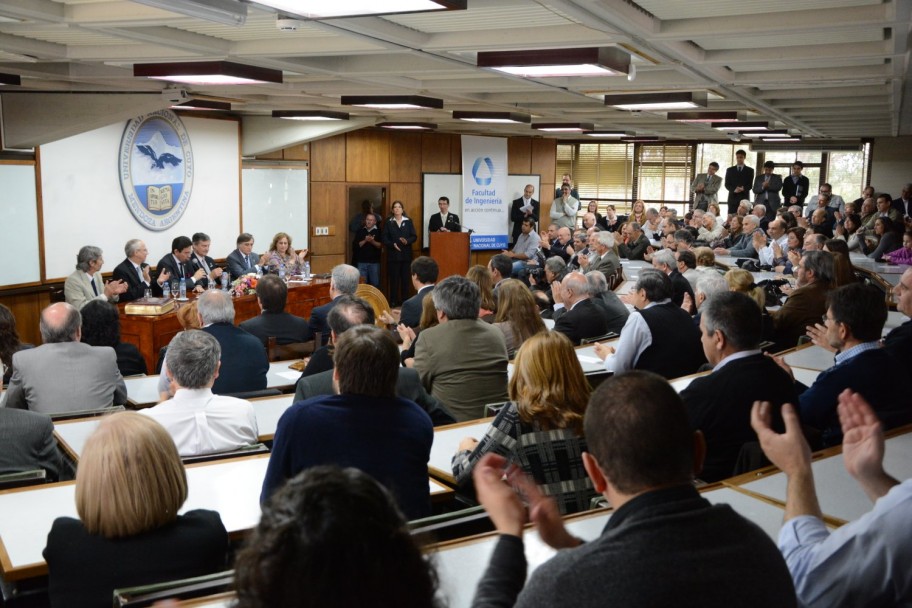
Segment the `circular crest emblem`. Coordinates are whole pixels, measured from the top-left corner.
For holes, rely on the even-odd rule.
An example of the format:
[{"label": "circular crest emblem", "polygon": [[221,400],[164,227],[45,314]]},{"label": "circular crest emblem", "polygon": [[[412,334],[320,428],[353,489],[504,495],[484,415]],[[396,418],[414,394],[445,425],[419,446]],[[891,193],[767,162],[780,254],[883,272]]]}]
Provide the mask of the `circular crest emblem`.
[{"label": "circular crest emblem", "polygon": [[119,176],[124,199],[131,213],[139,223],[150,230],[163,231],[175,225],[188,206],[192,188],[194,167],[189,135],[179,117],[169,110],[161,110],[132,119],[127,124],[122,137],[119,153]]}]

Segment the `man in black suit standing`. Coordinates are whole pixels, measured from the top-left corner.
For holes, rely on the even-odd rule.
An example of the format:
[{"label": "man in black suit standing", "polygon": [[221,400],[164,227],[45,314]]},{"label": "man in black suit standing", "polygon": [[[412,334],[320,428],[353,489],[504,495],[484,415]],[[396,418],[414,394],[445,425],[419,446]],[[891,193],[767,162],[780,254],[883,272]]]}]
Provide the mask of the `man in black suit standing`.
[{"label": "man in black suit standing", "polygon": [[733,215],[737,213],[738,206],[742,200],[750,198],[750,191],[753,185],[754,179],[754,169],[744,164],[746,157],[746,152],[742,149],[736,150],[736,165],[728,168],[726,172],[725,181],[725,187],[728,192],[728,213]]},{"label": "man in black suit standing", "polygon": [[457,232],[461,231],[461,225],[458,216],[448,212],[450,202],[447,196],[441,196],[438,201],[439,213],[434,214],[430,217],[428,227],[428,232]]},{"label": "man in black suit standing", "polygon": [[160,296],[162,291],[161,286],[163,280],[159,280],[163,271],[167,269],[171,281],[180,281],[181,277],[185,279],[187,292],[195,290],[199,292],[203,291],[203,286],[196,283],[205,277],[205,272],[201,269],[194,269],[190,261],[192,242],[187,236],[179,236],[173,239],[171,253],[164,256],[157,264],[158,275],[156,279],[158,288],[153,285],[153,290]]},{"label": "man in black suit standing", "polygon": [[804,166],[801,161],[797,161],[792,164],[791,174],[782,181],[782,202],[783,206],[788,207],[792,205],[798,205],[803,207],[806,198],[809,193],[809,181],[807,177],[801,174]]},{"label": "man in black suit standing", "polygon": [[693,431],[702,431],[707,445],[706,459],[700,478],[710,483],[732,476],[742,444],[756,440],[750,424],[751,405],[757,400],[771,402],[776,413],[784,402],[795,404],[798,397],[796,386],[789,375],[758,348],[762,338],[762,320],[757,303],[744,293],[722,292],[713,295],[702,304],[700,325],[704,354],[714,368],[711,374],[697,378],[681,393]]},{"label": "man in black suit standing", "polygon": [[582,339],[592,338],[604,335],[608,332],[608,323],[605,315],[595,303],[591,301],[589,294],[589,287],[586,277],[578,272],[571,272],[563,280],[552,283],[552,292],[555,302],[554,309],[555,331],[565,334],[574,345],[579,345]]},{"label": "man in black suit standing", "polygon": [[308,341],[312,338],[312,334],[308,326],[308,322],[304,319],[285,312],[287,297],[287,287],[282,279],[275,275],[270,274],[262,277],[257,285],[256,292],[257,300],[261,310],[261,315],[242,322],[239,327],[259,338],[266,345],[269,337],[275,337],[277,344],[282,345]]},{"label": "man in black suit standing", "polygon": [[[119,264],[113,271],[113,279],[123,281],[127,286],[127,291],[119,295],[119,302],[125,302],[136,300],[144,297],[146,288],[151,288],[153,282],[150,273],[150,267],[145,261],[148,255],[148,250],[144,242],[139,239],[131,239],[126,243],[125,248],[126,259]],[[156,279],[157,291],[161,291],[162,282],[169,280],[170,275],[167,269],[160,270]]]},{"label": "man in black suit standing", "polygon": [[190,261],[194,271],[202,268],[206,275],[197,282],[205,288],[207,288],[217,285],[218,280],[223,272],[222,268],[217,266],[212,258],[208,255],[211,243],[210,237],[206,233],[199,232],[192,235],[192,252]]},{"label": "man in black suit standing", "polygon": [[560,185],[556,189],[554,198],[557,199],[562,197],[562,189],[565,184],[570,188],[570,196],[580,201],[578,190],[573,186],[572,181],[572,175],[568,173],[562,174],[562,180]]},{"label": "man in black suit standing", "polygon": [[512,237],[512,242],[514,245],[521,232],[522,224],[522,220],[526,218],[531,218],[536,224],[539,220],[540,206],[540,202],[532,198],[535,190],[533,184],[527,184],[524,189],[523,196],[514,200],[511,207],[511,221],[513,222]]}]

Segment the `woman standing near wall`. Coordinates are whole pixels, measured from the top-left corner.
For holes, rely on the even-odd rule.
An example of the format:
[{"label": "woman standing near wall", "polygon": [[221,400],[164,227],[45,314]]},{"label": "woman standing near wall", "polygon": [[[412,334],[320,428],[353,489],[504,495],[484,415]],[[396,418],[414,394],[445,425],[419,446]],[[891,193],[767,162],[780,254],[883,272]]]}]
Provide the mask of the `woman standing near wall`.
[{"label": "woman standing near wall", "polygon": [[383,234],[383,239],[387,249],[388,274],[390,286],[388,296],[392,306],[400,305],[408,298],[410,278],[410,264],[412,257],[411,245],[418,239],[413,222],[404,213],[404,207],[402,202],[397,200],[393,202],[391,209],[392,215],[388,218]]}]

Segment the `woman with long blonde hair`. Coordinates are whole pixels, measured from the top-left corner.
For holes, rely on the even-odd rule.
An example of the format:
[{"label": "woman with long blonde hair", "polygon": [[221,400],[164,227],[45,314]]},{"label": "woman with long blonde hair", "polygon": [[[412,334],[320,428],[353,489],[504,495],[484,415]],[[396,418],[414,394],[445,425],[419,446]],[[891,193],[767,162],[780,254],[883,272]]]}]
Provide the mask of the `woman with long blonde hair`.
[{"label": "woman with long blonde hair", "polygon": [[587,450],[583,429],[583,420],[590,393],[590,389],[570,340],[560,332],[541,332],[530,337],[518,351],[509,388],[510,401],[500,410],[480,441],[467,437],[461,442],[452,462],[453,474],[460,485],[470,479],[474,466],[488,451],[500,454],[519,466],[536,481],[544,493],[555,497],[562,513],[571,513],[588,509],[591,499],[596,493],[582,463],[581,453]]},{"label": "woman with long blonde hair", "polygon": [[547,331],[534,298],[529,288],[518,279],[507,279],[500,283],[498,298],[498,307],[494,322],[494,326],[499,328],[504,334],[508,353],[517,350],[528,339],[538,333]]},{"label": "woman with long blonde hair", "polygon": [[493,317],[498,305],[493,292],[494,283],[491,273],[485,266],[479,265],[474,265],[467,270],[466,278],[473,282],[478,286],[480,294],[480,303],[479,318],[486,320],[485,317]]},{"label": "woman with long blonde hair", "polygon": [[645,201],[639,199],[634,202],[631,213],[627,221],[634,221],[642,225],[646,222],[646,214]]}]

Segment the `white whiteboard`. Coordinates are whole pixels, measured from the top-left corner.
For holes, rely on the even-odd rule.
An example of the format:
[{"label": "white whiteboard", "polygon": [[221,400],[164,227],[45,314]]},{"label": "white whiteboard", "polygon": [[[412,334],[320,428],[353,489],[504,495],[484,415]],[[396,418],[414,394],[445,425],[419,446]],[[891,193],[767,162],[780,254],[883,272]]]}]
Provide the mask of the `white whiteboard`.
[{"label": "white whiteboard", "polygon": [[276,233],[285,232],[291,236],[293,247],[299,250],[308,247],[308,170],[301,168],[282,168],[249,166],[245,165],[242,170],[242,219],[243,231],[251,233],[256,239],[255,251],[261,253],[266,251]]},{"label": "white whiteboard", "polygon": [[5,250],[16,254],[3,256],[0,260],[0,287],[40,281],[40,261],[38,238],[38,220],[35,169],[32,164],[0,164],[0,202]]},{"label": "white whiteboard", "polygon": [[[424,173],[422,186],[423,218],[423,248],[429,248],[429,236],[427,228],[430,217],[439,211],[437,203],[440,196],[447,196],[450,200],[449,211],[463,219],[462,200],[462,174]],[[525,185],[532,184],[535,188],[535,199],[540,201],[540,175],[507,175],[507,187],[509,195],[507,204],[522,196]],[[505,234],[511,235],[512,225],[509,221]],[[465,226],[466,229],[473,226]]]}]

